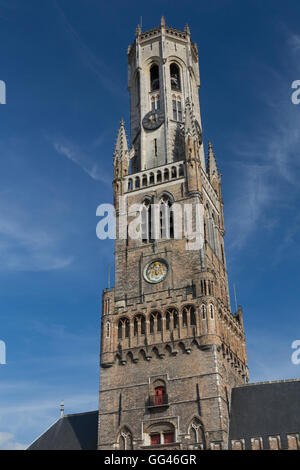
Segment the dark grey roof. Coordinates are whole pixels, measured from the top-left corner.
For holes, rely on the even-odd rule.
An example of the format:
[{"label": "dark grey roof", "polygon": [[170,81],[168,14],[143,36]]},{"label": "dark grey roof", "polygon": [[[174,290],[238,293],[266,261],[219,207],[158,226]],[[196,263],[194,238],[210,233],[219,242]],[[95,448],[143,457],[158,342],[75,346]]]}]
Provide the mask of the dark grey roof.
[{"label": "dark grey roof", "polygon": [[251,449],[251,437],[262,437],[264,450],[269,448],[268,437],[273,436],[280,435],[282,448],[287,448],[287,442],[286,435],[289,433],[300,433],[300,379],[293,379],[280,381],[266,382],[249,384],[232,389],[231,402],[231,411],[229,435],[229,449],[231,440],[245,439],[245,449]]},{"label": "dark grey roof", "polygon": [[36,440],[29,446],[28,450],[97,450],[98,418],[98,411],[89,412],[69,415],[66,415],[55,423]]}]

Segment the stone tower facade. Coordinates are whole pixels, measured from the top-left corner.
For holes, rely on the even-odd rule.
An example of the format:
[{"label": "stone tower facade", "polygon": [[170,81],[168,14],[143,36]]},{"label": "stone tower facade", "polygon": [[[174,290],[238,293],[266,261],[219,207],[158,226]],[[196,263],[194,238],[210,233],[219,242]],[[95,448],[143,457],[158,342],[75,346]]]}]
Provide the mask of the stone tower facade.
[{"label": "stone tower facade", "polygon": [[[227,449],[230,395],[232,387],[248,382],[248,371],[242,309],[232,314],[230,306],[224,244],[223,206],[220,175],[211,143],[208,147],[207,162],[205,162],[198,90],[200,84],[197,45],[192,42],[188,25],[182,32],[167,26],[163,17],[160,26],[147,32],[137,28],[135,41],[128,49],[128,85],[130,93],[131,119],[131,150],[129,150],[123,119],[121,123],[114,154],[114,178],[113,183],[117,230],[115,249],[115,287],[103,291],[101,329],[101,369],[100,380],[99,449],[149,449],[154,447],[176,449]],[[204,243],[196,249],[188,249],[187,237],[176,237],[176,212],[171,209],[176,206],[181,208],[201,206],[203,210],[201,222],[204,228]],[[140,212],[138,231],[139,237],[132,236],[128,223],[135,219]]]}]

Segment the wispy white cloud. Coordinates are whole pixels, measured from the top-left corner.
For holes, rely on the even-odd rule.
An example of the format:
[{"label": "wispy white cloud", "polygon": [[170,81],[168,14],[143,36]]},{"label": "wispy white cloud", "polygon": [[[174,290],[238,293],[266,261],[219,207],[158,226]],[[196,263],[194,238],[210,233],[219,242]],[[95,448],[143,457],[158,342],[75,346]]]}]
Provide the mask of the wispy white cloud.
[{"label": "wispy white cloud", "polygon": [[[232,153],[238,157],[232,163],[233,167],[239,167],[239,178],[238,193],[228,212],[227,222],[231,229],[231,244],[233,248],[242,248],[252,233],[256,231],[258,227],[274,226],[276,220],[270,220],[270,207],[277,205],[279,209],[283,203],[282,194],[287,202],[296,197],[299,192],[300,162],[299,154],[300,142],[300,124],[299,108],[292,104],[290,97],[292,92],[289,84],[287,87],[287,75],[274,70],[265,71],[272,77],[268,83],[274,84],[263,93],[259,94],[265,105],[265,113],[263,125],[252,140],[248,141],[239,136],[239,145],[235,144]],[[300,61],[300,35],[289,34],[286,46],[290,56],[290,69],[300,73],[300,66],[294,67],[294,60]],[[242,156],[247,163],[241,163]]]},{"label": "wispy white cloud", "polygon": [[260,165],[248,163],[235,163],[235,166],[238,167],[240,177],[239,184],[239,191],[238,195],[231,204],[228,220],[227,222],[231,229],[231,249],[238,249],[243,247],[251,233],[255,230],[265,208],[272,198],[271,194],[268,187],[267,178],[269,167],[265,165]]},{"label": "wispy white cloud", "polygon": [[[94,180],[102,182],[109,185],[111,184],[111,177],[99,164],[95,162],[85,153],[77,146],[64,139],[56,139],[52,141],[54,149],[60,154],[64,156],[77,165]],[[97,141],[95,144],[97,146],[101,144]]]},{"label": "wispy white cloud", "polygon": [[11,204],[4,200],[0,205],[0,270],[30,271],[44,271],[60,269],[64,268],[71,264],[73,256],[61,254],[60,247],[60,236],[58,232],[47,230],[40,227],[40,222],[34,222],[30,217],[28,213],[22,211]]}]

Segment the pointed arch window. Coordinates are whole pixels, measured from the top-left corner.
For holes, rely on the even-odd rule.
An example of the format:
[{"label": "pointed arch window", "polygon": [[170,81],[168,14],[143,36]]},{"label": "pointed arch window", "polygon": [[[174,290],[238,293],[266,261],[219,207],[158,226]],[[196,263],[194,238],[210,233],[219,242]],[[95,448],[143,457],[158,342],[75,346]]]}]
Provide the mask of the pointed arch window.
[{"label": "pointed arch window", "polygon": [[160,203],[160,237],[163,239],[174,239],[174,216],[172,208],[172,203],[170,198],[166,195],[165,195],[161,198]]},{"label": "pointed arch window", "polygon": [[132,436],[130,431],[126,428],[125,428],[121,430],[119,437],[119,449],[122,450],[132,450]]},{"label": "pointed arch window", "polygon": [[162,330],[162,320],[161,313],[159,312],[152,312],[150,316],[150,333],[154,333],[155,327],[155,323],[156,325],[156,330],[157,332],[161,332]]},{"label": "pointed arch window", "polygon": [[181,88],[180,69],[176,63],[172,63],[170,66],[170,71],[171,89],[173,90],[180,91],[181,89]]},{"label": "pointed arch window", "polygon": [[151,91],[159,90],[160,86],[159,81],[159,67],[157,64],[153,64],[150,69],[150,87]]},{"label": "pointed arch window", "polygon": [[178,321],[178,312],[176,308],[169,308],[166,312],[166,329],[169,330],[170,330],[171,324],[171,318],[172,320],[172,325],[173,329],[177,329],[179,324]]},{"label": "pointed arch window", "polygon": [[142,235],[142,239],[143,243],[148,243],[153,241],[151,236],[152,228],[151,222],[152,220],[152,209],[151,200],[147,199],[145,199],[142,204],[141,218],[141,222],[142,226],[141,229]]},{"label": "pointed arch window", "polygon": [[203,442],[203,428],[201,423],[199,419],[195,418],[194,418],[191,423],[189,428],[190,440],[191,438],[190,442],[194,444]]},{"label": "pointed arch window", "polygon": [[146,321],[144,316],[140,314],[138,314],[134,319],[134,336],[137,336],[138,334],[145,335],[146,331]]},{"label": "pointed arch window", "polygon": [[183,315],[185,314],[190,321],[190,325],[192,326],[196,326],[196,320],[195,307],[192,305],[186,305],[183,309]]},{"label": "pointed arch window", "polygon": [[118,323],[118,339],[123,339],[123,337],[128,338],[130,335],[130,324],[129,319],[125,318],[121,318]]}]

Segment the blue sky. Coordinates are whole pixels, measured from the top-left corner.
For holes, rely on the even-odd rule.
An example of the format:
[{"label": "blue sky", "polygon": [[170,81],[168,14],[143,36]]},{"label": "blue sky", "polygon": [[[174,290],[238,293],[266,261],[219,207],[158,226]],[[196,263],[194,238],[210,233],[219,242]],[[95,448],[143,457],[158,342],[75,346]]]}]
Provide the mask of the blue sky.
[{"label": "blue sky", "polygon": [[291,342],[300,338],[299,324],[300,224],[299,199],[300,161],[300,106],[291,103],[291,83],[300,78],[300,4],[296,1],[200,1],[172,1],[132,2],[89,0],[0,0],[0,78],[7,84],[7,104],[0,107],[0,337],[7,344],[7,365],[0,365],[0,449],[23,449],[58,418],[60,401],[64,398],[66,413],[97,409],[99,375],[99,336],[101,293],[107,282],[107,265],[113,263],[113,242],[96,239],[96,208],[100,203],[111,202],[112,153],[120,118],[124,116],[128,130],[129,106],[126,55],[127,45],[133,42],[136,26],[142,16],[143,30],[159,25],[161,14],[165,15],[167,24],[182,29],[187,22],[190,26],[193,40],[198,43],[201,83],[200,98],[205,142],[212,139],[223,181],[223,193],[225,204],[226,248],[230,285],[236,284],[238,299],[244,310],[251,381],[268,380],[300,376],[300,367],[291,364]]}]

